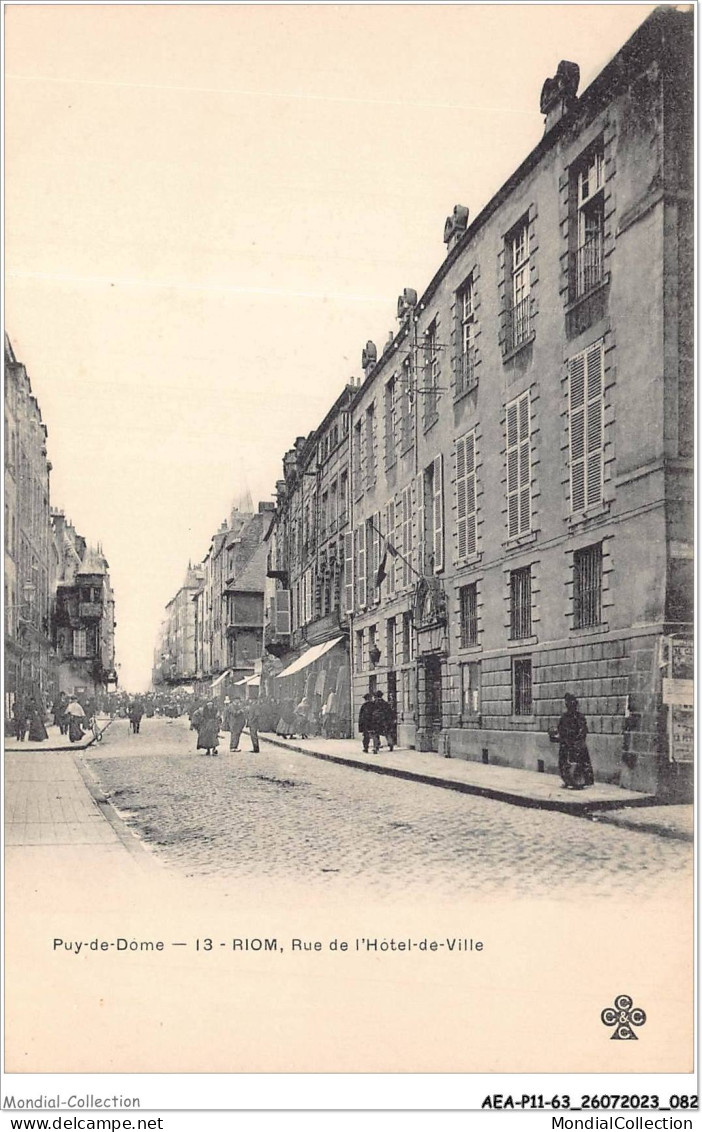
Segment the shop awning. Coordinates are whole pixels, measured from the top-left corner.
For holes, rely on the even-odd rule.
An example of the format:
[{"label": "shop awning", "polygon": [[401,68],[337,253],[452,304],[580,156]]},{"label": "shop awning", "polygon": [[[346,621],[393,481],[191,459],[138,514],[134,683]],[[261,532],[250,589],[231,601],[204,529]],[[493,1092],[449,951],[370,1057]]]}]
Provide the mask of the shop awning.
[{"label": "shop awning", "polygon": [[247,677],[235,682],[235,686],[249,685],[250,686],[260,686],[260,675],[254,675]]},{"label": "shop awning", "polygon": [[214,680],[213,680],[211,685],[213,689],[219,685],[231,674],[231,670],[227,670],[224,672]]},{"label": "shop awning", "polygon": [[304,653],[285,669],[277,675],[278,679],[292,675],[312,664],[337,644],[344,639],[343,635],[317,645],[313,646]]}]

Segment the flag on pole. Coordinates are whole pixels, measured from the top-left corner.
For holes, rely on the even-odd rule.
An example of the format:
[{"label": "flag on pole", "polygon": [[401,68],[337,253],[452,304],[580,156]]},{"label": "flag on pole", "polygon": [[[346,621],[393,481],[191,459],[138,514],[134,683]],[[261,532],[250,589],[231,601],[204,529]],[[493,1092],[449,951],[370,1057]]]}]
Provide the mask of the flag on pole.
[{"label": "flag on pole", "polygon": [[377,572],[375,583],[376,589],[379,589],[383,581],[386,577],[386,566],[388,551],[386,547]]},{"label": "flag on pole", "polygon": [[388,554],[394,558],[398,557],[398,552],[392,544],[386,539],[385,546],[385,551],[379,566],[375,582],[376,588],[380,588],[381,584],[387,576],[387,572],[386,569]]}]

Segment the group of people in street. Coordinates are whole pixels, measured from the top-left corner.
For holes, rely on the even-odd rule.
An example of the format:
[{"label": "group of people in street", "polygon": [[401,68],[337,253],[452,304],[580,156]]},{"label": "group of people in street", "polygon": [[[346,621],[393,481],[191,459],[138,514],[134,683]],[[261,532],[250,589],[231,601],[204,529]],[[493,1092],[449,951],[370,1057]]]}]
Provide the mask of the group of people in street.
[{"label": "group of people in street", "polygon": [[227,696],[224,702],[222,714],[212,700],[195,709],[191,717],[191,728],[197,732],[197,750],[204,750],[206,756],[217,756],[221,730],[230,732],[229,750],[237,753],[240,749],[239,745],[244,728],[248,726],[252,753],[260,753],[258,732],[261,721],[261,706],[257,700],[246,701],[238,700],[232,701]]},{"label": "group of people in street", "polygon": [[391,703],[385,700],[383,692],[379,690],[374,693],[369,692],[365,694],[359,713],[358,728],[362,736],[363,752],[368,753],[370,744],[375,755],[379,752],[381,735],[386,739],[389,750],[393,751],[397,741],[396,730],[397,725],[395,709]]},{"label": "group of people in street", "polygon": [[74,743],[80,741],[86,731],[92,728],[94,733],[98,730],[96,720],[97,705],[93,698],[85,697],[82,703],[78,696],[61,692],[54,699],[50,709],[46,708],[49,700],[38,694],[25,696],[19,695],[15,696],[12,708],[12,733],[17,740],[32,743],[41,743],[50,739],[46,724],[49,718],[58,729],[61,736],[67,736],[70,742]]}]

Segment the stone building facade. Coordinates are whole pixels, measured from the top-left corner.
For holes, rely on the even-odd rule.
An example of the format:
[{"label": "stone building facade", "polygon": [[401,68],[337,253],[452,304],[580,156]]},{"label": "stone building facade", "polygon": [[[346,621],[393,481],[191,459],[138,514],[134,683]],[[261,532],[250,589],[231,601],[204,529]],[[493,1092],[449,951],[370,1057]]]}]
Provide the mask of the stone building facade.
[{"label": "stone building facade", "polygon": [[407,288],[398,300],[399,330],[368,373],[353,402],[350,426],[351,525],[346,581],[355,704],[370,686],[380,686],[398,706],[399,742],[457,757],[554,772],[558,749],[547,740],[568,690],[576,694],[589,723],[592,760],[597,778],[661,795],[686,796],[691,789],[689,688],[672,687],[674,657],[689,659],[692,624],[692,150],[692,13],[658,8],[580,97],[577,65],[563,62],[541,92],[544,138],[471,223],[467,209],[458,205],[445,225],[446,258],[421,296]]},{"label": "stone building facade", "polygon": [[5,460],[4,466],[5,520],[4,578],[5,622],[5,714],[9,715],[16,695],[51,696],[55,690],[55,673],[52,656],[50,621],[53,595],[55,565],[51,535],[49,494],[51,465],[47,455],[47,430],[25,366],[17,360],[10,340],[6,335],[4,345],[4,370],[5,374],[4,423]]},{"label": "stone building facade", "polygon": [[183,583],[166,607],[166,616],[162,625],[160,638],[155,651],[152,681],[155,687],[163,685],[180,686],[191,683],[196,676],[195,607],[193,599],[203,584],[203,571],[201,566],[189,563]]},{"label": "stone building facade", "polygon": [[90,548],[61,511],[53,511],[52,516],[53,539],[56,550],[57,571],[53,629],[57,679],[57,690],[96,700],[99,704],[107,693],[116,689],[117,679],[115,660],[115,605],[109,572],[109,565],[100,548]]},{"label": "stone building facade", "polygon": [[273,503],[261,502],[256,511],[234,508],[214,536],[202,564],[200,584],[191,596],[193,610],[196,690],[201,695],[232,696],[237,681],[253,674],[255,661],[260,660],[263,626],[263,598],[266,568],[265,551],[261,549],[272,518]]},{"label": "stone building facade", "polygon": [[286,705],[288,711],[307,697],[310,715],[320,727],[324,715],[326,734],[341,736],[352,734],[348,628],[345,606],[345,548],[349,530],[350,500],[350,407],[358,387],[347,384],[316,430],[306,438],[300,437],[283,459],[283,479],[278,482],[275,519],[268,541],[269,551],[265,608],[263,678],[266,695]]}]

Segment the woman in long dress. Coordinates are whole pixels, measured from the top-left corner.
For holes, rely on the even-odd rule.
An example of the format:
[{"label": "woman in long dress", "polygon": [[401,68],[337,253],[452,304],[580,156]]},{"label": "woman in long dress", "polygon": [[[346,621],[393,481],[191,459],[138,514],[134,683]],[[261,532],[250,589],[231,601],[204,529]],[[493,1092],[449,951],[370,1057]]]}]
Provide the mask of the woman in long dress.
[{"label": "woman in long dress", "polygon": [[68,718],[68,733],[70,742],[78,742],[82,738],[83,732],[83,721],[85,718],[85,713],[82,707],[75,697],[72,696],[66,709],[66,714]]},{"label": "woman in long dress", "polygon": [[32,742],[42,742],[48,739],[48,733],[44,724],[43,713],[41,709],[34,703],[30,706],[29,715],[29,728],[28,739]]},{"label": "woman in long dress", "polygon": [[213,702],[209,701],[205,706],[200,717],[197,730],[198,738],[197,749],[204,749],[207,755],[216,755],[219,738],[220,718]]}]

